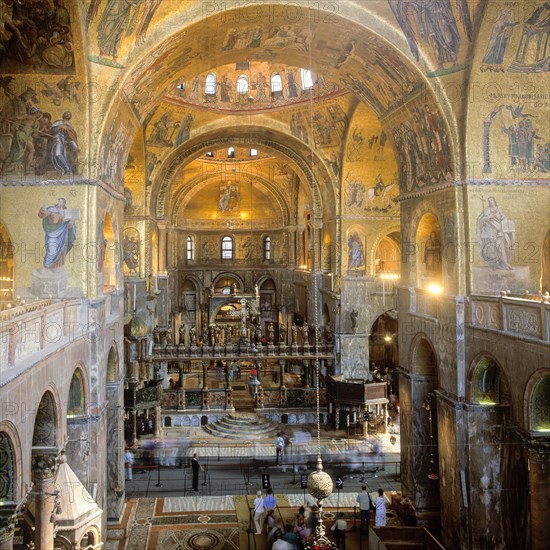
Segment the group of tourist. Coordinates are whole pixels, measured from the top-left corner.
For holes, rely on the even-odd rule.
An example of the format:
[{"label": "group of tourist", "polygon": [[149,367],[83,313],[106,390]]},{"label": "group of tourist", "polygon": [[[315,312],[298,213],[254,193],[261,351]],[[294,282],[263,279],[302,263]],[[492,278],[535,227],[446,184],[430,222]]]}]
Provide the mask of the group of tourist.
[{"label": "group of tourist", "polygon": [[[296,515],[293,525],[288,523],[283,527],[281,519],[276,517],[275,511],[277,506],[277,501],[273,493],[272,488],[268,488],[266,496],[259,490],[254,501],[253,517],[256,535],[262,535],[265,526],[267,535],[266,550],[302,550],[315,534],[318,521],[315,508],[300,507]],[[383,489],[378,489],[378,495],[374,501],[363,484],[361,492],[357,495],[356,500],[360,508],[360,529],[367,534],[370,523],[370,512],[374,511],[374,523],[377,527],[386,525],[386,499]],[[348,526],[341,511],[331,528],[336,545],[342,550],[346,550],[346,534]]]}]

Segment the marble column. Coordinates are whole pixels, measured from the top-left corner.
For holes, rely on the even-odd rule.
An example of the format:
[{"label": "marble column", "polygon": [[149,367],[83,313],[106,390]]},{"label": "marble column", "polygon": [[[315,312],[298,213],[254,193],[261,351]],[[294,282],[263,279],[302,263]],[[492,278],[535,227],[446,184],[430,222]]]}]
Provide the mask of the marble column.
[{"label": "marble column", "polygon": [[32,463],[32,469],[34,482],[35,502],[35,531],[34,538],[35,548],[42,550],[53,550],[54,546],[55,524],[53,520],[56,503],[54,480],[58,465],[58,451],[33,450]]},{"label": "marble column", "polygon": [[157,244],[158,250],[158,271],[162,272],[166,270],[166,234],[167,228],[165,223],[158,223],[158,240]]},{"label": "marble column", "polygon": [[285,366],[285,360],[280,360],[279,363],[280,371],[279,375],[280,381],[280,387],[284,387],[285,386],[284,382]]},{"label": "marble column", "polygon": [[132,410],[130,411],[131,433],[130,446],[133,447],[137,446],[138,442],[137,435],[137,414],[136,410]]},{"label": "marble column", "polygon": [[550,523],[548,519],[548,511],[550,508],[550,478],[549,474],[550,462],[550,443],[546,438],[546,441],[531,440],[528,445],[529,477],[530,509],[531,519],[530,523],[531,535],[531,546],[532,550],[541,550],[550,548]]},{"label": "marble column", "polygon": [[156,438],[160,438],[162,434],[161,421],[161,407],[162,406],[159,405],[155,406],[155,414],[154,433],[154,437]]},{"label": "marble column", "polygon": [[180,387],[183,388],[184,386],[184,362],[180,362],[182,361],[178,362],[179,382]]},{"label": "marble column", "polygon": [[207,389],[207,374],[208,364],[207,362],[203,362],[202,364],[203,380],[202,389],[205,390]]}]

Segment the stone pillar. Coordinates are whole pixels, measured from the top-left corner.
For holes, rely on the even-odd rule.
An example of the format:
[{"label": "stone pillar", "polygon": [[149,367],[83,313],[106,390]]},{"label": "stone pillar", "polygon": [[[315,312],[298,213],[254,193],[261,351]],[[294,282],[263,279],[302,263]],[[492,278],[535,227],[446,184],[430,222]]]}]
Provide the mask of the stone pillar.
[{"label": "stone pillar", "polygon": [[541,550],[550,548],[550,523],[548,520],[548,510],[550,507],[550,477],[548,474],[550,466],[550,444],[548,440],[544,441],[531,440],[528,446],[530,508],[531,519],[530,523],[531,535],[531,546],[532,550]]},{"label": "stone pillar", "polygon": [[154,433],[154,437],[159,439],[162,435],[161,418],[161,407],[162,406],[159,405],[155,406],[155,414]]},{"label": "stone pillar", "polygon": [[56,503],[54,480],[58,465],[58,454],[57,450],[46,451],[38,449],[37,452],[33,450],[32,463],[32,468],[34,484],[35,500],[35,533],[34,538],[35,548],[42,550],[53,550],[54,546],[55,524],[53,520]]},{"label": "stone pillar", "polygon": [[202,364],[203,376],[203,380],[202,389],[205,390],[207,389],[207,374],[208,364],[207,362],[203,362]]},{"label": "stone pillar", "polygon": [[183,388],[184,386],[184,362],[178,362],[179,382],[180,387]]},{"label": "stone pillar", "polygon": [[280,371],[279,375],[280,381],[280,387],[285,387],[284,381],[285,367],[285,360],[280,360],[279,363]]},{"label": "stone pillar", "polygon": [[138,442],[137,435],[137,413],[135,410],[131,410],[130,413],[131,431],[131,435],[130,446],[133,447],[137,446]]},{"label": "stone pillar", "polygon": [[337,430],[339,429],[340,419],[340,407],[339,405],[335,405],[335,429]]},{"label": "stone pillar", "polygon": [[158,223],[158,240],[157,244],[158,252],[158,271],[162,272],[166,270],[166,223]]}]

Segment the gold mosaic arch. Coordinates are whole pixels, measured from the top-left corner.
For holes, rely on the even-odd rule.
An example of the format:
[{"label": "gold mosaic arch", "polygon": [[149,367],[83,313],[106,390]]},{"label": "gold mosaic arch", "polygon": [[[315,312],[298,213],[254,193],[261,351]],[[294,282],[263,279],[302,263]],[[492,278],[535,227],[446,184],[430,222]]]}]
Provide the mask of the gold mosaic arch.
[{"label": "gold mosaic arch", "polygon": [[[287,23],[281,6],[275,8],[270,17],[257,24],[263,36],[256,47],[228,47],[227,34],[218,30],[230,28],[242,33],[251,32],[251,22],[238,18],[231,9],[199,19],[198,14],[191,9],[184,15],[189,24],[181,29],[181,18],[167,15],[151,35],[163,40],[159,46],[142,55],[143,47],[132,49],[127,58],[132,67],[113,82],[113,88],[123,89],[121,96],[127,100],[137,118],[150,111],[175,83],[214,68],[248,59],[252,61],[270,61],[311,68],[315,73],[338,82],[371,108],[388,128],[390,142],[395,149],[394,139],[390,134],[406,121],[412,121],[412,109],[427,106],[430,112],[440,118],[434,124],[445,137],[446,149],[445,174],[421,182],[421,185],[436,185],[444,179],[453,180],[460,173],[460,167],[455,152],[459,151],[457,126],[452,107],[446,95],[440,92],[437,74],[428,79],[418,68],[435,69],[434,64],[424,52],[430,48],[428,44],[417,44],[417,63],[411,62],[410,46],[397,25],[391,23],[393,16],[389,5],[366,6],[358,4],[352,13],[349,1],[338,15],[327,13],[328,20],[316,14],[311,16],[307,7],[302,5],[303,15],[301,21],[293,25]],[[395,88],[394,97],[389,99],[377,96],[386,87],[389,77]],[[285,27],[295,40],[289,43],[281,38],[278,42],[276,30]],[[107,100],[111,105],[111,113],[116,109],[116,98],[112,95]],[[400,164],[405,164],[402,147],[397,147],[396,152],[400,159]],[[204,32],[209,28],[217,28],[215,33]],[[411,129],[418,134],[422,131],[418,126]],[[162,36],[156,32],[161,29],[166,31]],[[395,82],[407,82],[402,86]],[[147,39],[144,44],[153,43]]]},{"label": "gold mosaic arch", "polygon": [[[278,152],[293,162],[303,175],[313,191],[316,216],[321,216],[323,205],[323,195],[320,189],[319,181],[302,155],[279,142],[251,135],[240,137],[234,137],[214,138],[191,145],[185,144],[179,147],[165,163],[155,185],[157,192],[152,195],[151,209],[159,219],[163,219],[167,216],[166,207],[166,197],[178,169],[204,152],[226,145],[254,145],[260,147],[265,147]],[[320,174],[325,175],[326,170],[318,170]],[[334,196],[334,191],[327,196]],[[320,160],[317,166],[322,165]]]},{"label": "gold mosaic arch", "polygon": [[[242,16],[243,9],[230,10],[222,3],[217,11],[205,13],[190,8],[175,14],[165,15],[150,35],[151,39],[136,44],[128,52],[122,68],[131,67],[112,82],[111,93],[106,98],[108,104],[116,101],[116,90],[122,89],[130,102],[145,91],[154,92],[148,99],[149,104],[153,103],[163,95],[167,86],[182,79],[193,64],[193,75],[202,73],[216,67],[242,60],[248,52],[254,60],[269,60],[319,71],[333,68],[336,73],[346,62],[341,57],[347,54],[345,47],[350,41],[366,34],[371,48],[379,43],[398,51],[402,63],[414,67],[409,58],[407,43],[398,27],[389,23],[392,11],[385,5],[372,7],[372,3],[348,2],[357,5],[341,14],[300,5],[300,17],[288,17],[288,2],[273,2],[273,10],[264,17],[258,17],[255,21]],[[262,34],[258,47],[227,47],[227,32],[245,33],[259,27]],[[276,30],[282,28],[296,39],[286,40],[277,36]],[[264,1],[247,3],[246,8],[266,8]],[[319,42],[326,44],[328,56],[318,49]],[[313,51],[319,51],[320,62],[309,53]],[[383,12],[382,17],[376,14],[376,10]],[[185,26],[180,25],[182,20],[186,22]]]},{"label": "gold mosaic arch", "polygon": [[[175,224],[177,221],[178,212],[184,209],[193,199],[194,195],[213,183],[216,184],[220,183],[224,176],[220,174],[206,174],[188,180],[183,184],[173,193],[172,200],[172,205],[170,217],[171,223]],[[281,212],[282,224],[287,226],[290,222],[291,212],[287,201],[276,185],[267,178],[255,175],[250,178],[267,189],[270,194],[273,195]]]}]

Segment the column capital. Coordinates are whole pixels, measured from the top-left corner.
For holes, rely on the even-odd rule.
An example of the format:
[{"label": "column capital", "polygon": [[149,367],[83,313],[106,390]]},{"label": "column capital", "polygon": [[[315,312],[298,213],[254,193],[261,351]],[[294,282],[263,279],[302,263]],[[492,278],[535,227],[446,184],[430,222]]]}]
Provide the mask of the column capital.
[{"label": "column capital", "polygon": [[529,460],[541,464],[547,464],[550,460],[550,438],[531,438],[527,440],[527,444],[528,456]]},{"label": "column capital", "polygon": [[55,476],[59,463],[59,452],[57,449],[39,448],[34,448],[32,454],[31,468],[36,481],[43,481]]},{"label": "column capital", "polygon": [[18,517],[16,511],[9,506],[7,507],[11,509],[5,510],[3,509],[0,515],[0,545],[12,539],[14,535]]}]

